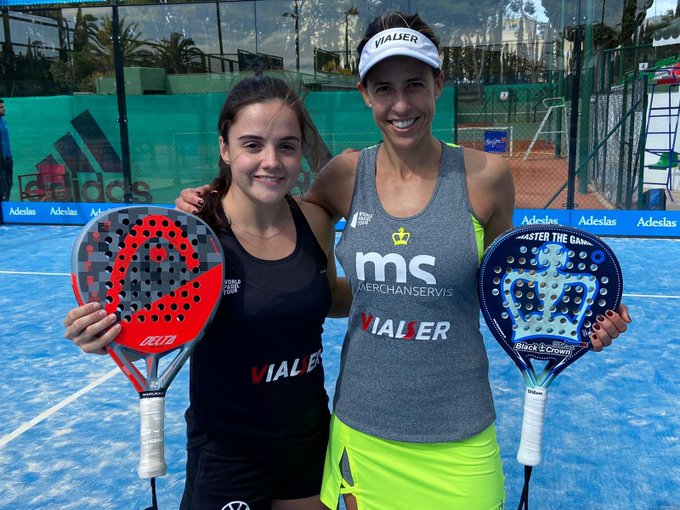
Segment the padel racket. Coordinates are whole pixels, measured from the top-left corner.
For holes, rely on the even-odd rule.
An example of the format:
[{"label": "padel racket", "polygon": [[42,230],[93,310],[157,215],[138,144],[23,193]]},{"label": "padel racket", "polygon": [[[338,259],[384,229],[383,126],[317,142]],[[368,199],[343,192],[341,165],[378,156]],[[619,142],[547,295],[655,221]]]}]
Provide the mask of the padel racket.
[{"label": "padel racket", "polygon": [[[525,467],[525,484],[523,499],[528,498],[528,482],[532,467],[541,463],[541,448],[548,387],[563,370],[591,349],[590,333],[598,315],[604,315],[607,310],[617,310],[621,301],[622,289],[622,276],[619,264],[611,249],[599,238],[591,234],[574,228],[557,225],[530,225],[511,230],[495,240],[485,253],[479,272],[479,295],[482,314],[492,334],[521,371],[526,387],[521,438],[517,458]],[[536,371],[532,361],[542,364],[540,371]]]},{"label": "padel racket", "polygon": [[201,338],[204,328],[211,320],[221,299],[224,276],[224,258],[220,243],[213,231],[200,219],[177,210],[158,207],[131,206],[107,211],[88,222],[75,241],[72,252],[72,283],[78,303],[99,302],[108,313],[116,313],[122,330],[106,349],[140,395],[140,425],[141,441],[139,477],[152,479],[166,474],[164,451],[164,411],[166,390]]}]

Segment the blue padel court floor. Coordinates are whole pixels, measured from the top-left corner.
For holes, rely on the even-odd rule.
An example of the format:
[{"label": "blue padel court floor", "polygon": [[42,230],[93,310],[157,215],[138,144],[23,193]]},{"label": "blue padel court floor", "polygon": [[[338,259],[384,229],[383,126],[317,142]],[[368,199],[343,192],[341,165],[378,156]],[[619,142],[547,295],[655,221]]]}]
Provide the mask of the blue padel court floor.
[{"label": "blue padel court floor", "polygon": [[[137,477],[139,441],[138,397],[134,389],[108,356],[86,355],[64,337],[63,317],[75,303],[70,284],[70,252],[80,227],[0,226],[0,509],[142,510],[151,504],[148,481]],[[535,510],[680,510],[680,272],[680,240],[605,239],[616,252],[624,273],[624,300],[634,317],[628,333],[603,353],[589,353],[562,373],[550,387],[543,445],[543,463],[533,470],[529,507]],[[506,475],[507,509],[516,509],[523,481],[523,468],[515,459],[520,433],[524,387],[519,371],[483,326],[498,417],[496,422]],[[159,509],[178,509],[183,487],[185,431],[183,412],[188,403],[188,366],[174,380],[167,395],[165,420],[167,475],[157,480]],[[327,320],[324,338],[324,359],[328,391],[332,396],[346,320]]]}]

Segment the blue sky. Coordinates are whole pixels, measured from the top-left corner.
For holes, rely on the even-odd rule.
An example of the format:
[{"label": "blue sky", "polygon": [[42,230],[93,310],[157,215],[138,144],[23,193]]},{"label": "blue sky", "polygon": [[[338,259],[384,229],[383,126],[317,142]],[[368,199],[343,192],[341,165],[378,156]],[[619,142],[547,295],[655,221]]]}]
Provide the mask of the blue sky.
[{"label": "blue sky", "polygon": [[669,10],[674,10],[676,7],[676,0],[655,0],[654,4],[648,11],[648,17],[656,16],[661,15]]}]

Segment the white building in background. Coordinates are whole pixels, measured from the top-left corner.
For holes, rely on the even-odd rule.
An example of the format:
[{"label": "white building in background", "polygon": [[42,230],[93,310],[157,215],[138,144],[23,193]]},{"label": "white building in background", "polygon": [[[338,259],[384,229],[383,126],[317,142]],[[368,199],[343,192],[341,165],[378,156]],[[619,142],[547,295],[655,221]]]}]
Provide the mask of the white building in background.
[{"label": "white building in background", "polygon": [[508,52],[512,54],[516,54],[518,49],[519,41],[519,32],[520,26],[523,21],[523,33],[521,43],[526,47],[527,53],[525,56],[531,60],[537,61],[542,58],[544,43],[543,36],[548,24],[547,22],[542,22],[525,15],[524,16],[508,17],[504,18],[501,34],[501,43]]}]

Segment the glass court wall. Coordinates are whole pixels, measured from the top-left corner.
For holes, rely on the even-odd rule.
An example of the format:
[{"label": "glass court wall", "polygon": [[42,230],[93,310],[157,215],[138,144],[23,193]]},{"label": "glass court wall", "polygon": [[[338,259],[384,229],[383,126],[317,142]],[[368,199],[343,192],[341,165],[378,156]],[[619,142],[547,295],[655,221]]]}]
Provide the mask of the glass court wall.
[{"label": "glass court wall", "polygon": [[[46,3],[42,0],[4,0],[0,2],[0,96],[4,99],[14,167],[12,186],[2,212],[6,223],[57,211],[58,222],[79,222],[84,210],[75,203],[105,207],[121,203],[171,203],[182,188],[209,182],[217,171],[217,115],[232,83],[247,73],[259,72],[279,74],[299,87],[325,144],[320,150],[324,161],[348,147],[359,149],[378,142],[380,136],[356,89],[357,45],[369,20],[387,11],[418,12],[439,36],[447,88],[438,101],[434,132],[442,140],[495,153],[507,159],[516,179],[518,220],[574,222],[573,211],[595,211],[591,226],[607,227],[607,219],[637,210],[672,215],[680,176],[675,148],[676,112],[680,102],[672,71],[679,45],[656,43],[675,23],[675,12],[658,12],[653,2],[622,0],[413,0],[409,1],[333,0],[281,0],[196,2],[120,1]],[[314,177],[312,157],[299,183],[303,190]],[[649,118],[655,104],[666,106],[665,117]]]}]

